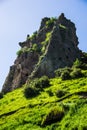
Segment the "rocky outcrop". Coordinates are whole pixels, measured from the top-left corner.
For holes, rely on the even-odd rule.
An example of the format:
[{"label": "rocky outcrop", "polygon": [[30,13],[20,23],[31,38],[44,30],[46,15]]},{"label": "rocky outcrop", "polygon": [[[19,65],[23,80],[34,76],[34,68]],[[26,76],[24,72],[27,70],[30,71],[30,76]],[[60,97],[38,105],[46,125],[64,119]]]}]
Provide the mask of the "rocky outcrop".
[{"label": "rocky outcrop", "polygon": [[38,59],[38,54],[35,52],[29,52],[31,53],[26,53],[20,54],[22,55],[18,57],[15,61],[14,65],[10,67],[10,70],[8,75],[3,86],[2,90],[5,94],[6,93],[15,89],[22,86],[26,81],[28,79],[28,75],[30,75],[34,68],[36,63],[37,63]]},{"label": "rocky outcrop", "polygon": [[[49,41],[49,43],[46,49],[45,55],[44,56],[37,67],[35,71],[34,69],[33,75],[29,76],[36,77],[41,77],[42,75],[46,75],[50,77],[54,77],[54,71],[59,68],[62,68],[66,66],[72,66],[73,62],[78,58],[80,59],[80,52],[77,46],[78,44],[78,39],[76,35],[76,30],[74,24],[70,23],[72,24],[68,23],[70,21],[66,20],[68,21],[64,24],[61,24],[60,27],[58,23],[54,26],[52,32],[51,37]],[[60,23],[59,20],[58,22]],[[70,27],[69,25],[70,24]]]},{"label": "rocky outcrop", "polygon": [[2,90],[5,94],[6,93],[15,89],[16,88],[20,87],[28,81],[29,81],[30,78],[40,77],[44,75],[46,75],[50,77],[54,77],[54,71],[59,68],[62,68],[66,66],[71,66],[76,59],[76,58],[80,58],[80,51],[78,48],[78,39],[76,35],[76,31],[75,24],[70,21],[71,20],[66,19],[63,13],[59,16],[58,20],[57,18],[47,18],[42,19],[41,25],[39,30],[35,32],[32,36],[27,35],[27,37],[26,41],[18,43],[20,44],[21,49],[18,53],[18,56],[14,63],[14,65],[10,67],[10,70],[8,75],[3,86]]}]

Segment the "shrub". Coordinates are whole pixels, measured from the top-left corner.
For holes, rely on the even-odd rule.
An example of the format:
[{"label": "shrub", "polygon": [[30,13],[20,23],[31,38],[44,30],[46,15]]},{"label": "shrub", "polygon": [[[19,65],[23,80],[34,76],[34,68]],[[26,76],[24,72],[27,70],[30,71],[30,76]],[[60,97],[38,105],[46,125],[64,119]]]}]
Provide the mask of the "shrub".
[{"label": "shrub", "polygon": [[55,76],[58,77],[59,77],[63,74],[62,73],[66,71],[71,72],[71,69],[68,67],[64,67],[66,68],[61,68],[56,70],[55,72]]},{"label": "shrub", "polygon": [[[61,77],[62,80],[66,80],[75,78],[79,78],[83,76],[83,74],[80,68],[76,68],[74,67],[70,68],[68,67],[64,67],[66,68],[62,68],[55,71],[55,76],[57,77]],[[86,75],[86,74],[85,73],[85,75]]]},{"label": "shrub", "polygon": [[42,76],[42,77],[37,79],[34,84],[34,87],[39,89],[42,90],[44,89],[42,88],[45,88],[49,86],[50,85],[49,78],[46,76]]},{"label": "shrub", "polygon": [[31,40],[35,39],[37,35],[37,31],[35,31],[30,38],[30,40]]},{"label": "shrub", "polygon": [[17,51],[16,55],[17,54],[19,56],[24,53],[26,52],[27,53],[33,51],[40,52],[40,47],[35,43],[34,43],[31,48],[26,47],[26,46]]},{"label": "shrub", "polygon": [[62,80],[66,80],[72,78],[70,76],[70,72],[67,70],[63,71],[61,74],[61,78]]},{"label": "shrub", "polygon": [[49,125],[56,122],[61,120],[62,119],[64,115],[64,111],[62,107],[55,107],[50,111],[49,112],[43,119],[41,124],[44,128],[44,126]]},{"label": "shrub", "polygon": [[16,54],[19,56],[23,53],[22,50],[21,48],[19,51],[18,50]]},{"label": "shrub", "polygon": [[62,90],[57,90],[56,95],[59,99],[60,98],[65,95],[65,92]]},{"label": "shrub", "polygon": [[76,60],[73,65],[72,68],[80,68],[84,70],[87,70],[87,62],[86,64],[87,60],[87,57],[83,56],[82,58],[81,56],[81,60],[76,59]]},{"label": "shrub", "polygon": [[87,126],[83,126],[82,128],[83,130],[87,130]]},{"label": "shrub", "polygon": [[55,72],[55,76],[57,77],[60,77],[63,70],[64,69],[59,68],[61,69],[57,69]]},{"label": "shrub", "polygon": [[78,130],[78,127],[76,125],[75,127],[70,130]]},{"label": "shrub", "polygon": [[32,48],[25,47],[21,48],[19,51],[18,50],[16,54],[19,56],[23,53],[27,52],[28,53],[31,49]]},{"label": "shrub", "polygon": [[73,67],[77,68],[81,68],[82,66],[82,62],[78,59],[76,59],[75,63],[74,61]]},{"label": "shrub", "polygon": [[37,78],[31,81],[30,84],[27,84],[25,89],[24,92],[25,97],[28,98],[37,96],[39,93],[39,92],[43,91],[43,88],[45,88],[49,86],[50,85],[49,78],[46,76],[44,76],[40,78]]},{"label": "shrub", "polygon": [[83,72],[82,74],[81,69],[78,68],[74,68],[70,75],[71,75],[72,78],[79,78],[83,76]]},{"label": "shrub", "polygon": [[50,85],[49,78],[46,76],[44,76],[39,79],[40,87],[45,88],[49,86]]},{"label": "shrub", "polygon": [[84,70],[87,70],[87,64],[85,63],[83,63],[80,68]]},{"label": "shrub", "polygon": [[30,87],[26,87],[24,91],[24,94],[26,98],[29,98],[37,96],[39,93],[39,91],[33,87],[29,86]]},{"label": "shrub", "polygon": [[53,92],[50,90],[49,90],[46,92],[50,95],[48,96],[53,96]]},{"label": "shrub", "polygon": [[4,93],[0,92],[0,99],[3,98],[3,94]]},{"label": "shrub", "polygon": [[40,48],[35,42],[32,47],[32,50],[36,52],[40,52]]},{"label": "shrub", "polygon": [[53,26],[55,21],[57,21],[55,20],[57,19],[52,17],[51,19],[46,22],[46,26],[48,27],[52,27]]},{"label": "shrub", "polygon": [[85,52],[83,52],[82,55],[81,59],[82,63],[86,63],[87,65],[87,53]]}]

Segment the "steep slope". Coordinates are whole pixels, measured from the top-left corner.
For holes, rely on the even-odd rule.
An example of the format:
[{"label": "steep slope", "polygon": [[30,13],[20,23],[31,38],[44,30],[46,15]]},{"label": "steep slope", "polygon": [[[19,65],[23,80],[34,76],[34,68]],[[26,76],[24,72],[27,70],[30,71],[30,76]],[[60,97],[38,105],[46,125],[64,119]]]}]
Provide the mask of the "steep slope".
[{"label": "steep slope", "polygon": [[65,18],[64,14],[62,14],[57,18],[46,18],[42,19],[41,25],[39,30],[35,32],[32,36],[27,35],[27,40],[18,44],[21,46],[21,49],[17,52],[18,56],[14,63],[15,64],[11,66],[10,69],[9,73],[6,79],[2,89],[3,92],[6,93],[20,87],[28,81],[29,81],[30,78],[40,77],[44,75],[46,75],[49,77],[54,77],[54,71],[59,68],[62,68],[66,66],[71,66],[76,59],[77,58],[81,59],[80,58],[80,51],[78,48],[78,39],[76,35],[76,29],[74,23],[73,23],[69,20]]},{"label": "steep slope", "polygon": [[[64,80],[66,81],[61,80],[61,78],[56,78],[50,79],[50,86],[44,89],[44,91],[42,92],[36,97],[31,98],[27,99],[24,96],[24,87],[20,88],[8,93],[9,94],[4,95],[4,98],[0,99],[0,130],[86,130],[87,128],[87,77],[83,77],[81,78],[69,80]],[[62,95],[57,93],[59,90],[64,93]],[[87,75],[87,71],[86,69],[83,73]]]}]

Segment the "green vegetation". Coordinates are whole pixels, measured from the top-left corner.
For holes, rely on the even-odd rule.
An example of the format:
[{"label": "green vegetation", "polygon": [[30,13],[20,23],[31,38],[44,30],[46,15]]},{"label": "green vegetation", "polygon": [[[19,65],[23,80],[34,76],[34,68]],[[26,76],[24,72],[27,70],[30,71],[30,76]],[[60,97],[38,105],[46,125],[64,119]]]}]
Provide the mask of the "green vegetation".
[{"label": "green vegetation", "polygon": [[63,68],[63,72],[61,74],[61,78],[62,80],[66,80],[71,78],[70,73],[71,72],[67,69],[64,70]]},{"label": "green vegetation", "polygon": [[56,70],[55,73],[56,78],[57,77],[61,77],[62,80],[66,80],[71,78],[70,74],[72,70],[70,69],[72,68],[66,67],[65,68],[61,68]]},{"label": "green vegetation", "polygon": [[32,46],[31,50],[39,53],[41,51],[39,46],[38,45],[34,43]]},{"label": "green vegetation", "polygon": [[[24,94],[26,98],[31,98],[37,96],[39,93],[39,89],[36,88],[30,85],[32,84],[30,83],[31,84],[24,89]],[[34,82],[35,82],[35,81],[34,80]]]},{"label": "green vegetation", "polygon": [[77,68],[81,68],[82,66],[82,62],[79,60],[77,58],[73,65],[73,67]]},{"label": "green vegetation", "polygon": [[70,75],[71,75],[72,78],[79,78],[83,76],[83,74],[81,70],[82,69],[77,68],[73,69],[73,70]]},{"label": "green vegetation", "polygon": [[43,119],[41,124],[43,127],[47,125],[51,125],[51,124],[61,120],[62,119],[64,115],[64,111],[62,107],[57,107],[59,106],[55,107],[47,113],[47,114]]},{"label": "green vegetation", "polygon": [[[46,76],[43,76],[39,78],[32,79],[32,76],[33,78],[36,71],[38,73],[40,63],[42,63],[47,57],[50,66],[50,57],[45,52],[50,50],[46,48],[50,46],[49,45],[50,41],[53,28],[54,24],[56,26],[62,20],[61,18],[57,24],[56,18],[51,18],[51,19],[44,23],[44,20],[43,22],[40,28],[41,28],[38,32],[34,32],[32,36],[27,35],[27,38],[25,42],[19,44],[22,48],[16,53],[19,57],[22,53],[27,59],[28,53],[30,53],[37,52],[34,54],[38,55],[39,59],[37,65],[36,63],[35,68],[34,70],[30,76],[31,76],[23,86],[15,90],[4,95],[0,92],[0,130],[87,130],[87,54],[83,52],[83,57],[82,55],[81,60],[82,61],[76,60],[71,68],[69,67],[61,68],[55,71],[55,77],[50,79]],[[70,34],[71,28],[68,33],[67,27],[61,24],[58,25],[61,39],[64,44],[67,40],[66,33]],[[23,69],[22,74],[27,76],[26,72],[28,71],[24,68]],[[52,59],[56,60],[55,52]],[[44,66],[45,69],[45,63],[44,65],[42,64],[40,72]],[[57,63],[53,62],[53,68],[55,67],[56,68],[55,64]],[[54,39],[52,40],[55,40],[56,35],[53,35]],[[28,42],[29,43],[28,47],[24,47],[22,46],[27,46]],[[16,84],[14,80],[12,81],[15,85]],[[21,74],[17,78],[21,78]],[[37,59],[37,57],[36,57],[32,59]],[[68,49],[70,51],[71,51],[69,47]],[[68,56],[65,57],[68,59]],[[61,57],[58,59],[61,60]],[[13,76],[16,77],[16,74]],[[43,26],[44,25],[44,28],[42,28]],[[62,16],[64,15],[63,13]]]},{"label": "green vegetation", "polygon": [[24,91],[24,94],[26,98],[29,98],[37,96],[39,93],[39,92],[43,91],[43,89],[49,86],[50,86],[49,79],[47,76],[44,76],[40,78],[37,78],[26,84]]},{"label": "green vegetation", "polygon": [[32,48],[25,47],[21,48],[19,51],[18,50],[16,54],[19,56],[24,53],[27,53],[31,51],[31,49]]},{"label": "green vegetation", "polygon": [[[10,92],[3,96],[3,98],[1,97],[0,102],[0,130],[28,130],[26,129],[33,130],[82,130],[86,130],[87,128],[87,70],[85,69],[81,69],[79,65],[79,67],[77,67],[79,62],[75,61],[74,66],[73,64],[72,68],[67,67],[62,69],[57,70],[56,73],[57,77],[50,79],[46,76],[39,78],[31,80],[31,82],[26,83],[22,88],[14,90],[13,92]],[[68,80],[62,79],[61,74],[63,75],[65,73],[69,72],[70,78],[66,76]],[[2,93],[0,93],[0,97],[1,95],[2,96]],[[84,75],[79,75],[82,74]]]},{"label": "green vegetation", "polygon": [[[41,92],[36,96],[34,92],[32,98],[25,98],[24,92],[25,88],[25,86],[19,89],[14,90],[14,91],[7,94],[1,99],[0,100],[0,130],[25,130],[29,129],[30,130],[67,130],[67,129],[71,130],[76,129],[80,130],[87,129],[87,82],[87,77],[81,77],[83,78],[79,78],[70,80],[63,80],[60,78],[54,78],[49,80],[50,84],[49,87],[46,87],[46,85],[43,85],[43,87],[38,85],[35,85],[35,87],[32,84],[32,88],[34,88],[36,87],[37,89],[42,88],[43,88],[43,91],[39,91]],[[84,73],[87,73],[87,70],[84,70]],[[34,91],[36,90],[34,89],[33,89]]]},{"label": "green vegetation", "polygon": [[25,46],[26,47],[21,48],[19,51],[18,50],[16,54],[19,56],[24,53],[35,52],[40,52],[40,50],[39,46],[35,43],[32,45],[33,46],[29,48]]},{"label": "green vegetation", "polygon": [[66,68],[60,68],[55,71],[55,75],[56,77],[60,77],[63,72],[65,71],[69,71],[69,73],[71,69],[68,67],[64,67]]},{"label": "green vegetation", "polygon": [[46,34],[46,38],[45,41],[41,42],[42,47],[41,49],[42,55],[44,53],[49,42],[51,37],[51,32],[49,32]]},{"label": "green vegetation", "polygon": [[49,18],[51,19],[46,22],[46,27],[48,28],[49,27],[53,27],[54,24],[57,19],[53,17],[51,18]]},{"label": "green vegetation", "polygon": [[65,26],[61,24],[59,24],[59,27],[63,29],[67,29],[66,26]]},{"label": "green vegetation", "polygon": [[62,90],[58,90],[56,91],[56,95],[59,99],[60,98],[65,95],[65,92]]},{"label": "green vegetation", "polygon": [[[28,38],[31,40],[35,39],[37,35],[37,31],[36,31]],[[27,38],[27,40],[28,40],[28,39]]]},{"label": "green vegetation", "polygon": [[[33,43],[32,42],[32,46],[30,48],[26,47],[26,46],[22,48],[18,51],[17,52],[16,54],[19,56],[24,53],[34,52],[38,52],[40,55],[40,53],[44,54],[45,51],[51,37],[51,32],[49,32],[46,34],[46,38],[45,41],[41,42],[41,46],[37,45],[39,44]],[[31,37],[29,37],[29,39],[33,40],[37,35],[37,30],[36,33],[35,31]],[[28,39],[27,38],[27,40],[28,40]]]},{"label": "green vegetation", "polygon": [[[84,71],[83,72],[85,65],[83,66],[82,62],[77,59],[74,63],[72,67],[70,69],[69,67],[61,68],[55,71],[55,76],[57,77],[61,77],[62,80],[66,80],[70,79],[79,78],[85,76],[87,76],[86,72],[85,74]],[[81,70],[81,68],[82,68],[82,69]]]}]

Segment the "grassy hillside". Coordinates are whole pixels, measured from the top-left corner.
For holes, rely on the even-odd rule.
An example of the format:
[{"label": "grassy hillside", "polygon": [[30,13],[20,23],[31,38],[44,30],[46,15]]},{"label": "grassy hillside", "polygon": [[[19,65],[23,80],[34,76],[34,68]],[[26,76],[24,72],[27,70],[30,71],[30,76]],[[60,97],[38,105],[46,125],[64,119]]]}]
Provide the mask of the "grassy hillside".
[{"label": "grassy hillside", "polygon": [[[44,91],[40,92],[40,94],[38,96],[27,99],[25,98],[24,93],[24,88],[25,86],[19,89],[14,90],[14,91],[7,94],[1,99],[0,100],[0,130],[87,130],[87,77],[84,77],[75,79],[67,80],[63,80],[59,78],[56,78],[50,79],[50,86],[46,88],[44,88]],[[85,70],[84,73],[87,73],[87,70]]]}]

